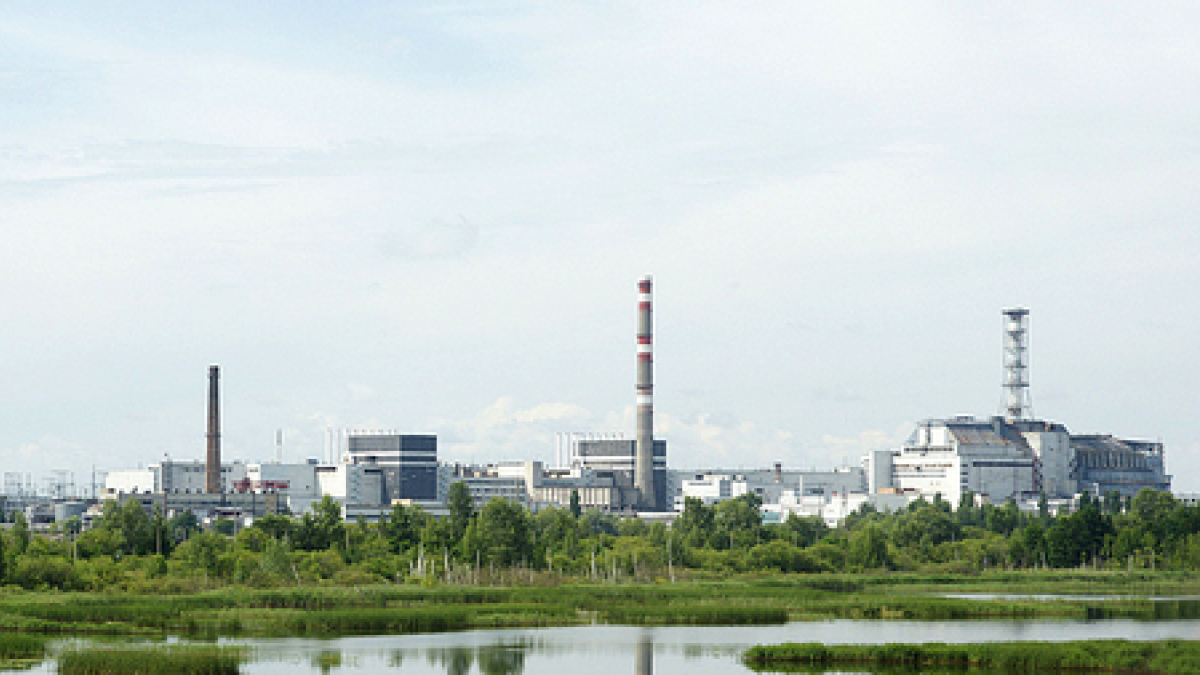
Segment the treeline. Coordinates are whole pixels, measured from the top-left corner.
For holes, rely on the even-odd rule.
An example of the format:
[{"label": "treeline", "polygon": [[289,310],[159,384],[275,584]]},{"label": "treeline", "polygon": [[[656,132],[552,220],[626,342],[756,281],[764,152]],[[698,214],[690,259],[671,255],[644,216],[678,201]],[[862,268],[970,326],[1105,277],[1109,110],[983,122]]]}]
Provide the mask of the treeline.
[{"label": "treeline", "polygon": [[710,506],[690,498],[672,527],[578,508],[546,508],[535,512],[498,498],[476,510],[462,483],[455,483],[447,499],[448,517],[436,518],[418,507],[399,505],[377,523],[342,522],[340,506],[327,497],[302,517],[268,516],[240,529],[227,519],[204,531],[190,512],[166,518],[158,511],[148,515],[136,501],[109,502],[89,530],[82,533],[75,518],[51,535],[34,535],[19,513],[0,540],[0,583],[38,589],[180,592],[230,584],[260,587],[320,583],[352,585],[385,581],[420,583],[532,583],[567,577],[609,581],[674,579],[683,576],[758,572],[838,573],[880,570],[967,573],[999,568],[1200,569],[1200,508],[1185,505],[1166,493],[1147,490],[1125,501],[1112,494],[1100,500],[1084,497],[1075,513],[1052,516],[1044,506],[1036,513],[1021,512],[1014,503],[976,506],[968,494],[956,510],[939,498],[915,501],[897,513],[879,513],[867,505],[850,516],[841,527],[830,529],[818,518],[791,518],[781,524],[763,524],[756,495],[746,495]]}]

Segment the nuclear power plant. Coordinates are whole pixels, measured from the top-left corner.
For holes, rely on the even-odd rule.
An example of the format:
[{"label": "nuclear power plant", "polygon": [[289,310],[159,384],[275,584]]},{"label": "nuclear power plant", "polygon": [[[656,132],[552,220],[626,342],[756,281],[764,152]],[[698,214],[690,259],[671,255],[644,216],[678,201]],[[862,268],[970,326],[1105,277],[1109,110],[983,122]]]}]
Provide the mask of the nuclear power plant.
[{"label": "nuclear power plant", "polygon": [[341,502],[346,517],[375,519],[398,503],[418,504],[438,515],[450,485],[462,481],[478,505],[498,496],[534,508],[578,502],[582,507],[653,517],[682,509],[685,497],[696,497],[709,504],[752,492],[762,499],[764,519],[785,519],[791,515],[819,516],[832,526],[866,502],[882,510],[900,508],[913,499],[940,497],[957,505],[967,494],[996,504],[1014,499],[1022,508],[1033,509],[1040,498],[1067,503],[1080,493],[1133,495],[1143,489],[1170,490],[1162,443],[1098,434],[1072,434],[1064,424],[1034,415],[1029,368],[1029,309],[1012,307],[1001,311],[1002,393],[998,414],[990,417],[959,416],[922,420],[902,446],[869,452],[858,465],[819,470],[785,470],[781,462],[759,469],[667,471],[667,442],[654,436],[654,371],[653,279],[648,275],[638,279],[635,330],[635,421],[632,440],[623,431],[558,433],[553,463],[520,460],[482,465],[438,462],[437,436],[374,430],[327,430],[325,457],[294,464],[262,463],[222,462],[219,396],[220,368],[209,367],[207,447],[205,462],[164,459],[145,470],[110,472],[106,484],[107,497],[140,500],[147,508],[186,509],[221,516],[255,516],[287,510],[298,514],[326,495]]},{"label": "nuclear power plant", "polygon": [[1128,498],[1142,489],[1170,490],[1170,477],[1165,472],[1164,449],[1161,443],[1123,439],[1108,435],[1073,435],[1063,424],[1033,417],[1028,370],[1028,308],[1003,309],[1004,415],[986,419],[963,416],[922,421],[901,449],[873,451],[863,459],[870,494],[941,496],[956,504],[967,492],[998,503],[1011,499],[1068,498],[1082,491],[1101,496],[1114,492]]}]

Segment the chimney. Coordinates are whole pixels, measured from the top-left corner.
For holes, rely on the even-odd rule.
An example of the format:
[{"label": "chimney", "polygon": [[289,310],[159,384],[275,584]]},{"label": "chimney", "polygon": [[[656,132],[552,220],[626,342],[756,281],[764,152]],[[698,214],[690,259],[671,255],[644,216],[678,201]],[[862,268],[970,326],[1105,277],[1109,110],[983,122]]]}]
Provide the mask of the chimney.
[{"label": "chimney", "polygon": [[639,494],[642,509],[653,509],[657,507],[657,499],[653,477],[654,458],[653,453],[653,383],[652,312],[652,277],[646,276],[638,281],[639,300],[638,305],[636,387],[637,397],[637,431],[635,451],[634,482]]},{"label": "chimney", "polygon": [[205,492],[210,493],[222,493],[221,474],[220,429],[219,406],[219,366],[211,365],[209,370],[208,423]]}]

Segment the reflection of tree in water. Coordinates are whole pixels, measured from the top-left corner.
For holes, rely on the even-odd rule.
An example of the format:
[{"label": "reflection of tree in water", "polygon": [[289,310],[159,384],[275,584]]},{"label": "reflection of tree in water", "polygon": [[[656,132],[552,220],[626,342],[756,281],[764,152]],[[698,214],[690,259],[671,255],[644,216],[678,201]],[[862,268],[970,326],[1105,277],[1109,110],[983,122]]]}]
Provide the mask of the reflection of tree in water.
[{"label": "reflection of tree in water", "polygon": [[330,673],[335,668],[339,668],[342,664],[342,653],[337,650],[323,650],[312,657],[312,665],[320,670],[323,675]]},{"label": "reflection of tree in water", "polygon": [[431,649],[428,653],[428,660],[433,665],[440,665],[446,668],[448,675],[468,675],[474,660],[474,650],[469,647],[449,647],[451,648]]},{"label": "reflection of tree in water", "polygon": [[[483,675],[520,675],[524,669],[527,646],[522,644],[510,645],[499,644],[477,647],[453,647],[427,650],[427,657],[430,664],[444,667],[448,675],[468,675],[475,664]],[[398,658],[392,658],[397,667],[403,663],[403,655]]]},{"label": "reflection of tree in water", "polygon": [[484,647],[479,647],[477,655],[480,669],[484,675],[518,675],[523,672],[525,660],[525,649],[521,647],[512,647],[499,645]]}]

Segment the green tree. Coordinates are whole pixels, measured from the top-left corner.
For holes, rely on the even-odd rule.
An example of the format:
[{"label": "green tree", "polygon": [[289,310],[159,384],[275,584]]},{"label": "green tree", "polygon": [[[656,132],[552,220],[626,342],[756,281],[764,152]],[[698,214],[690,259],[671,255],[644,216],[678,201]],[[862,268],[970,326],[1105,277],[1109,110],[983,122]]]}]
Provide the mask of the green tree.
[{"label": "green tree", "polygon": [[698,548],[706,545],[709,535],[712,531],[715,515],[712,509],[704,504],[699,498],[687,497],[684,500],[684,509],[675,521],[673,528],[680,536],[685,544],[693,548]]},{"label": "green tree", "polygon": [[321,551],[345,544],[346,529],[343,523],[341,505],[329,495],[325,495],[322,500],[311,507],[310,512],[304,515],[295,533],[295,545],[298,550]]},{"label": "green tree", "polygon": [[761,541],[762,515],[759,509],[762,499],[754,493],[747,493],[735,498],[719,502],[715,507],[714,530],[709,538],[710,547],[717,549],[735,549],[744,550],[748,549]]},{"label": "green tree", "polygon": [[795,546],[806,548],[813,545],[829,533],[829,528],[820,516],[812,516],[804,517],[792,514],[783,524],[786,538]]},{"label": "green tree", "polygon": [[19,556],[24,554],[29,547],[31,536],[30,530],[24,513],[19,510],[14,511],[13,524],[11,531],[13,543],[13,549],[14,555]]},{"label": "green tree", "polygon": [[459,481],[450,485],[447,492],[446,502],[451,528],[451,536],[455,542],[459,541],[464,535],[475,513],[474,503],[467,486],[464,482]]},{"label": "green tree", "polygon": [[574,489],[571,491],[570,498],[569,509],[571,514],[574,518],[578,518],[582,515],[582,510],[580,498],[578,490]]},{"label": "green tree", "polygon": [[207,575],[218,576],[221,572],[220,566],[222,555],[228,551],[231,545],[228,538],[214,532],[203,532],[190,538],[176,549],[173,558],[180,560],[188,568],[203,572]]},{"label": "green tree", "polygon": [[252,527],[262,531],[271,538],[277,540],[291,539],[294,535],[294,531],[296,527],[296,523],[294,519],[288,516],[272,514],[268,514],[253,521]]},{"label": "green tree", "polygon": [[178,543],[186,540],[196,533],[200,531],[199,521],[196,515],[189,510],[184,510],[178,512],[166,521],[166,530],[169,535],[170,540],[174,543]]},{"label": "green tree", "polygon": [[430,516],[419,506],[406,506],[402,504],[397,504],[393,506],[389,517],[379,523],[381,533],[388,542],[390,549],[393,553],[398,553],[416,546],[420,539],[421,532]]},{"label": "green tree", "polygon": [[886,569],[892,567],[892,562],[887,545],[887,539],[881,528],[876,523],[869,523],[853,533],[850,539],[847,559],[847,563],[857,569]]},{"label": "green tree", "polygon": [[501,566],[506,566],[529,561],[532,551],[529,521],[526,511],[519,505],[501,498],[493,498],[483,507],[477,518],[473,520],[464,539],[468,555],[473,558],[477,554],[485,561]]}]

